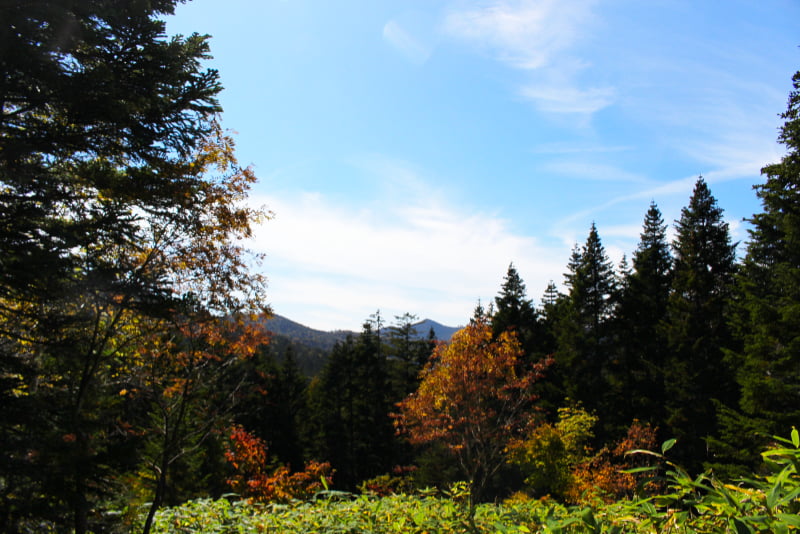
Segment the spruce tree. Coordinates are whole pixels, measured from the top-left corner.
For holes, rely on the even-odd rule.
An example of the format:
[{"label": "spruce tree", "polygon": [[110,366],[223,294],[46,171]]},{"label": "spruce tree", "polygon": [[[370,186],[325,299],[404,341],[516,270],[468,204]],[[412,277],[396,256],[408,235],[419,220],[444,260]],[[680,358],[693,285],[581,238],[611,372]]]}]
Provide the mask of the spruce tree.
[{"label": "spruce tree", "polygon": [[270,456],[282,464],[287,464],[293,469],[302,469],[305,461],[302,439],[302,429],[307,412],[306,405],[306,396],[307,380],[300,371],[291,344],[281,348],[269,344],[261,347],[253,357],[238,364],[241,383],[235,386],[239,391],[236,405],[233,411],[235,422],[266,443]]},{"label": "spruce tree", "polygon": [[556,326],[564,310],[568,299],[566,295],[560,293],[555,283],[551,280],[548,284],[542,296],[539,311],[541,330],[541,341],[540,346],[545,354],[552,354],[556,349]]},{"label": "spruce tree", "polygon": [[734,455],[731,460],[747,463],[752,455],[757,455],[772,435],[786,435],[793,425],[800,425],[800,71],[793,76],[793,90],[790,94],[787,109],[781,116],[786,121],[780,130],[779,141],[787,147],[787,153],[780,162],[766,166],[762,170],[767,182],[755,187],[764,209],[751,218],[750,239],[740,275],[737,279],[737,306],[731,325],[742,345],[741,350],[731,352],[731,363],[737,371],[736,377],[741,395],[738,411],[728,411],[724,420],[729,451],[741,450],[746,454]]},{"label": "spruce tree", "polygon": [[639,243],[632,257],[633,270],[626,276],[617,315],[617,336],[616,395],[620,400],[617,412],[627,425],[634,418],[659,424],[663,422],[665,401],[663,375],[666,343],[660,325],[665,316],[671,285],[671,269],[672,259],[666,235],[666,227],[661,212],[652,201],[645,217]]},{"label": "spruce tree", "polygon": [[428,338],[423,338],[416,328],[417,316],[406,312],[404,315],[395,317],[396,322],[388,327],[385,347],[388,358],[389,377],[392,391],[390,402],[393,405],[415,390],[418,384],[418,375],[424,365],[427,361],[432,351],[436,334],[432,327],[427,334]]},{"label": "spruce tree", "polygon": [[687,467],[699,469],[703,461],[709,461],[707,439],[717,434],[715,401],[729,406],[735,397],[732,373],[725,363],[723,351],[731,346],[731,334],[726,322],[730,305],[735,269],[735,251],[723,213],[702,177],[699,177],[687,207],[682,209],[680,220],[676,221],[676,238],[673,244],[674,262],[672,289],[667,306],[664,329],[669,351],[664,367],[667,419],[668,430],[682,443],[677,449]]},{"label": "spruce tree", "polygon": [[387,364],[377,331],[373,326],[381,323],[374,319],[365,323],[362,331],[357,338],[350,336],[343,342],[336,344],[318,381],[312,382],[310,394],[314,431],[310,445],[312,458],[330,461],[336,472],[334,482],[341,488],[353,491],[360,482],[387,472],[393,463],[392,454],[399,449],[395,445],[390,410]]},{"label": "spruce tree", "polygon": [[503,331],[512,330],[516,333],[528,360],[540,352],[538,345],[540,341],[538,313],[532,302],[527,296],[525,284],[512,262],[508,268],[499,294],[495,299],[495,311],[491,321],[494,337],[499,336]]},{"label": "spruce tree", "polygon": [[558,349],[556,353],[556,368],[565,396],[583,403],[589,409],[599,408],[604,392],[603,374],[612,348],[611,328],[616,288],[614,269],[606,253],[594,223],[582,249],[574,248],[565,278],[569,290],[568,299],[557,326]]},{"label": "spruce tree", "polygon": [[[540,326],[537,346],[542,355],[551,356],[557,351],[557,335],[559,323],[569,308],[568,297],[560,292],[554,282],[550,280],[543,294],[539,310]],[[563,378],[557,364],[549,368],[544,378],[535,385],[535,391],[539,398],[539,404],[549,418],[555,418],[558,409],[564,405],[564,395]]]}]

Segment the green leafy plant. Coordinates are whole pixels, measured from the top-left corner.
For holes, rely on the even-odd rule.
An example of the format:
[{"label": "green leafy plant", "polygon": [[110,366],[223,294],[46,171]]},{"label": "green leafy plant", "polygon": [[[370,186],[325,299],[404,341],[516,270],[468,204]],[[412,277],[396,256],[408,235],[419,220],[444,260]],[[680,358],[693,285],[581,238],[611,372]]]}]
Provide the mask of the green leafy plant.
[{"label": "green leafy plant", "polygon": [[[761,455],[770,474],[764,476],[740,479],[734,484],[722,482],[707,472],[693,478],[681,467],[667,460],[665,454],[675,443],[675,439],[663,443],[661,453],[643,450],[633,450],[630,454],[648,454],[660,459],[665,469],[664,477],[669,491],[646,499],[629,503],[628,509],[643,515],[646,524],[652,526],[656,532],[700,532],[773,533],[786,533],[800,529],[800,476],[797,471],[800,464],[800,436],[794,427],[788,439],[774,436],[775,444]],[[646,467],[630,470],[630,472],[656,471],[659,467]]]}]

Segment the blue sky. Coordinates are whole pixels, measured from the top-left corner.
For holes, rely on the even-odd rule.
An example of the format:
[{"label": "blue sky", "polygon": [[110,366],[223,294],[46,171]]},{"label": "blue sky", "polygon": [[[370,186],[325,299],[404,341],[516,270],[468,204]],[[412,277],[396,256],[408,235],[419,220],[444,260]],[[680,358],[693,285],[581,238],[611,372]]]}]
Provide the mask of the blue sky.
[{"label": "blue sky", "polygon": [[655,200],[669,224],[678,218],[700,173],[725,211],[735,241],[747,240],[745,219],[761,208],[751,186],[763,182],[759,169],[785,153],[775,141],[794,73],[800,68],[800,3],[795,0],[726,1],[542,0],[226,0],[197,0],[181,6],[168,22],[169,34],[211,34],[212,66],[222,73],[223,126],[236,131],[239,162],[253,166],[260,180],[251,197],[254,203],[269,207],[276,216],[259,228],[252,248],[267,254],[261,269],[268,275],[270,300],[275,312],[318,329],[357,329],[377,309],[388,320],[407,312],[452,325],[465,324],[479,299],[485,304],[496,296],[510,262],[514,263],[537,304],[550,279],[561,285],[572,245],[584,242],[593,221],[614,264],[635,250],[648,204]]}]

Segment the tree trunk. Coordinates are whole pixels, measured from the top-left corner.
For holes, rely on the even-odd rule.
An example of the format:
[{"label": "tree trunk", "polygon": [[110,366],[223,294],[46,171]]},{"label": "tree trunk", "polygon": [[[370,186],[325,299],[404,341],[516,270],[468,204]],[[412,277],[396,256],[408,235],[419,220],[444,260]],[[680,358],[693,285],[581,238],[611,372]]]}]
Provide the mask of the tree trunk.
[{"label": "tree trunk", "polygon": [[142,534],[149,534],[151,529],[155,514],[160,507],[162,503],[166,487],[166,480],[168,463],[166,459],[166,453],[162,458],[162,464],[158,475],[158,479],[155,494],[151,504],[143,527]]}]

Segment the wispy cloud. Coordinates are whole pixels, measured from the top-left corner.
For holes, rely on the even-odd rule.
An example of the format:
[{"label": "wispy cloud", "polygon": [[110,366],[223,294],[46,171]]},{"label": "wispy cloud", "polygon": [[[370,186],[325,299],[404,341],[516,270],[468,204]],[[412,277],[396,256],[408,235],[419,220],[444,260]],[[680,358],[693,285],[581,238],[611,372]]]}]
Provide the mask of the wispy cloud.
[{"label": "wispy cloud", "polygon": [[582,89],[565,84],[560,85],[536,83],[531,83],[520,89],[520,94],[524,97],[535,102],[540,110],[553,113],[571,113],[592,114],[614,103],[615,91],[610,87]]},{"label": "wispy cloud", "polygon": [[500,0],[478,7],[449,13],[445,22],[445,28],[450,34],[473,42],[501,60],[518,69],[532,70],[548,66],[557,55],[572,44],[581,25],[587,19],[590,2],[586,1],[560,2],[556,0],[533,1],[527,0],[505,1]]},{"label": "wispy cloud", "polygon": [[584,154],[625,152],[633,150],[633,146],[619,145],[588,144],[577,142],[572,143],[544,143],[536,146],[530,151],[535,154]]},{"label": "wispy cloud", "polygon": [[621,169],[617,166],[600,163],[584,161],[579,161],[574,160],[562,160],[549,162],[543,165],[543,169],[551,173],[571,179],[608,182],[622,182],[638,184],[646,184],[652,182],[646,176]]},{"label": "wispy cloud", "polygon": [[[717,180],[744,179],[757,179],[762,165],[781,156],[775,140],[780,121],[776,114],[784,107],[785,95],[771,86],[758,80],[758,72],[770,63],[765,57],[754,57],[748,47],[752,42],[747,40],[729,50],[720,51],[717,43],[700,35],[691,35],[692,56],[661,54],[632,49],[626,51],[615,68],[629,80],[636,80],[635,87],[629,87],[618,106],[650,131],[653,143],[663,146],[678,158],[697,162],[697,174],[709,175],[713,172]],[[730,65],[732,53],[739,61],[735,68]]]},{"label": "wispy cloud", "polygon": [[498,0],[488,4],[452,11],[446,16],[444,28],[449,35],[473,44],[489,55],[526,74],[527,79],[517,90],[522,97],[531,101],[542,111],[552,113],[568,113],[591,114],[614,103],[615,91],[610,87],[582,87],[579,82],[580,74],[589,65],[572,57],[570,50],[586,30],[591,18],[594,0],[576,0],[568,2],[553,0]]},{"label": "wispy cloud", "polygon": [[384,25],[382,35],[384,40],[405,58],[412,63],[420,65],[425,63],[429,59],[432,50],[430,46],[425,44],[418,38],[413,35],[399,22],[395,20],[390,20]]}]

